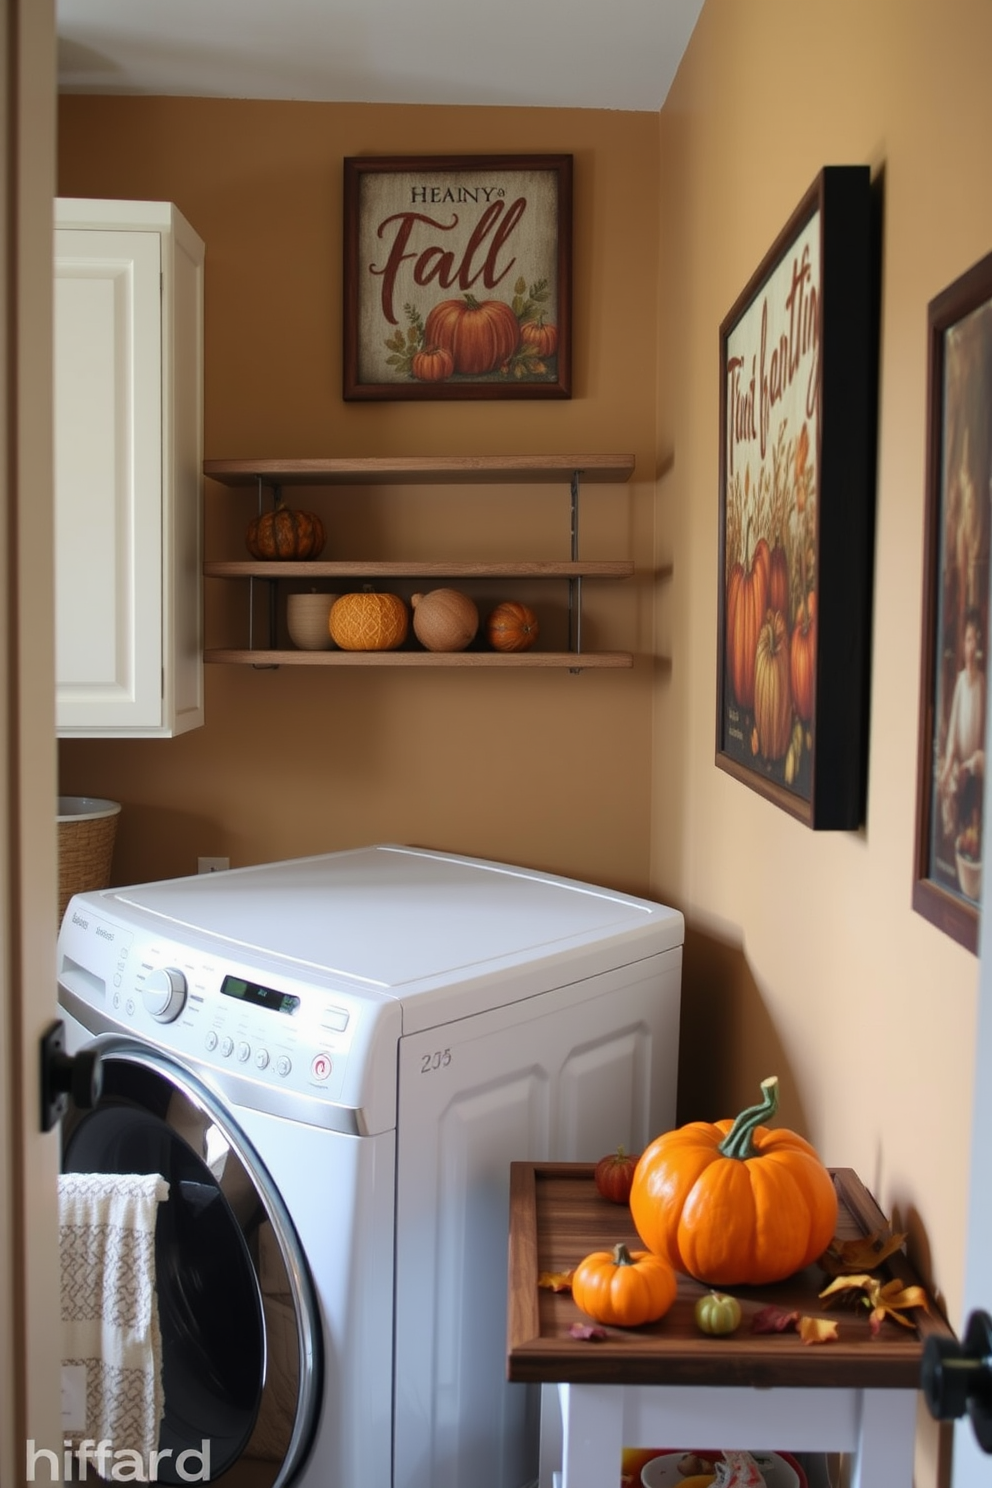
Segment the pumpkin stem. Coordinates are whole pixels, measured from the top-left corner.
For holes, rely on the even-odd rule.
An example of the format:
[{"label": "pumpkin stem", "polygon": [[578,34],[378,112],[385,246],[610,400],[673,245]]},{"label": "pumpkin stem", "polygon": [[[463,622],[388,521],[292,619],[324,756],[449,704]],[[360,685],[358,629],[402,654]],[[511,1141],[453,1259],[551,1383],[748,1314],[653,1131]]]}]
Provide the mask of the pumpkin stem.
[{"label": "pumpkin stem", "polygon": [[759,1104],[746,1109],[737,1116],[730,1130],[719,1145],[718,1150],[723,1157],[746,1160],[754,1155],[753,1134],[757,1127],[773,1117],[778,1107],[778,1076],[771,1076],[760,1082],[764,1100]]},{"label": "pumpkin stem", "polygon": [[614,1264],[618,1266],[633,1266],[637,1264],[631,1255],[625,1243],[621,1242],[614,1245],[612,1256]]}]

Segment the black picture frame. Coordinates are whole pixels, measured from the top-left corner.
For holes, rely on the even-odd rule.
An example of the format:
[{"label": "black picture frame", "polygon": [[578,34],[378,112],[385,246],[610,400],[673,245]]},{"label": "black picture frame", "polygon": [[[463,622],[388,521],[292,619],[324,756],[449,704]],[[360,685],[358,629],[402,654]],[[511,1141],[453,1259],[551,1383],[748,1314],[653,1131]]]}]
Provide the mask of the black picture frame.
[{"label": "black picture frame", "polygon": [[927,309],[928,384],[925,524],[916,834],[912,907],[971,952],[978,952],[984,825],[983,799],[989,610],[990,499],[992,478],[992,256],[988,254],[931,301]]},{"label": "black picture frame", "polygon": [[821,170],[720,327],[720,441],[716,765],[814,830],[855,830],[864,820],[866,803],[877,392],[877,242],[869,167],[829,166]]},{"label": "black picture frame", "polygon": [[348,158],[344,160],[343,393],[344,400],[546,399],[571,397],[572,155],[455,155]]}]

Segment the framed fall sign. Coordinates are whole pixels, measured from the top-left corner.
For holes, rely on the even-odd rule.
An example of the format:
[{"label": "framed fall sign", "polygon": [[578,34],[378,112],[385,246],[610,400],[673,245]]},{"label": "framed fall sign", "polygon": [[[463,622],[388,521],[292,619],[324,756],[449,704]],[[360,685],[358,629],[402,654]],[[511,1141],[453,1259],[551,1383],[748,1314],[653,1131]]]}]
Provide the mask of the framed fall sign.
[{"label": "framed fall sign", "polygon": [[571,396],[571,248],[572,156],[493,156],[347,158],[344,162],[344,396],[347,400],[565,398]]},{"label": "framed fall sign", "polygon": [[939,294],[928,306],[928,417],[923,621],[915,865],[912,903],[915,909],[971,951],[978,951],[984,832],[983,805],[990,586],[990,500],[992,485],[992,253]]},{"label": "framed fall sign", "polygon": [[821,171],[720,327],[720,468],[716,765],[814,829],[856,829],[863,820],[866,794],[870,615],[877,384],[875,256],[869,168],[837,165]]}]

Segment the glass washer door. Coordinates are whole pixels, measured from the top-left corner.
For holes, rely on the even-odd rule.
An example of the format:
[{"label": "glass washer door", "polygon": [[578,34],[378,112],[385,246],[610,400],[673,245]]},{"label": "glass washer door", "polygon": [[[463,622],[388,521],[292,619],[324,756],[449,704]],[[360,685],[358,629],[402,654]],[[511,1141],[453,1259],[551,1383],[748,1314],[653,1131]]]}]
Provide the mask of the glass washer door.
[{"label": "glass washer door", "polygon": [[155,1242],[156,1276],[162,1343],[162,1378],[165,1401],[158,1448],[172,1450],[160,1460],[158,1481],[173,1485],[185,1480],[174,1467],[183,1451],[202,1452],[204,1439],[210,1442],[210,1482],[224,1476],[225,1488],[282,1488],[305,1458],[315,1423],[319,1400],[319,1323],[309,1272],[289,1215],[262,1161],[215,1096],[194,1074],[161,1052],[123,1037],[95,1039],[102,1056],[103,1090],[96,1108],[85,1112],[71,1108],[63,1124],[63,1172],[160,1174],[169,1184],[169,1199],[159,1207]]}]

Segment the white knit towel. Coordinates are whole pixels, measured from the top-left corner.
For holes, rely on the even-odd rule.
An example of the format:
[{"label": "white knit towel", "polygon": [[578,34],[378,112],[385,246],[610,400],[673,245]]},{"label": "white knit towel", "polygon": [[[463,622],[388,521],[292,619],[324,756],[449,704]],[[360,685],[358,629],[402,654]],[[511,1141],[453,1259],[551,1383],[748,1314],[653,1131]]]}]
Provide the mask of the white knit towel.
[{"label": "white knit towel", "polygon": [[81,1439],[109,1440],[113,1451],[138,1452],[145,1463],[156,1448],[164,1403],[161,1372],[161,1340],[156,1292],[154,1239],[158,1204],[168,1199],[169,1185],[160,1175],[61,1174],[59,1186],[63,1363],[86,1366],[86,1429],[67,1433],[77,1446]]}]

